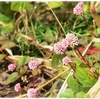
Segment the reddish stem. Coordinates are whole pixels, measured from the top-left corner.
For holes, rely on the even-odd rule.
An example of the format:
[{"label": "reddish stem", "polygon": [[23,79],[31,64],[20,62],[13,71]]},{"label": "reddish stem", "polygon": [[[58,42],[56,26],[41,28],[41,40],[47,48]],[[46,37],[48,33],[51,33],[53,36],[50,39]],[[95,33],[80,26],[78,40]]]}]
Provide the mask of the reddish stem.
[{"label": "reddish stem", "polygon": [[[88,27],[90,27],[89,23],[87,21],[84,15],[82,15],[82,16],[86,23]],[[96,35],[94,34],[92,29],[91,28],[90,33],[91,35],[96,38]]]}]

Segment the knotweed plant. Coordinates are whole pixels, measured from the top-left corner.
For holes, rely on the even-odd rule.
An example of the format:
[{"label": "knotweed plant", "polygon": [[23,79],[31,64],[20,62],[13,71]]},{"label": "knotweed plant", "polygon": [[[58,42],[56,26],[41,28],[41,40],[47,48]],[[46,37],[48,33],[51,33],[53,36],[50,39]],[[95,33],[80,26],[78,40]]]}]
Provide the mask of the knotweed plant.
[{"label": "knotweed plant", "polygon": [[[36,70],[39,64],[38,63],[36,60],[31,59],[31,61],[30,59],[27,65],[28,66],[24,68],[30,67],[29,68],[30,70],[34,72],[34,70]],[[38,93],[37,93],[36,89],[32,88],[29,88],[27,91],[27,96],[30,98],[35,98],[36,97]],[[8,71],[11,72],[16,71],[17,70],[16,66],[12,63],[8,65]],[[22,87],[22,85],[19,81],[14,87],[14,90],[17,92],[21,91]],[[28,84],[28,82],[26,77],[25,75],[25,80],[23,77],[25,83],[26,80]]]},{"label": "knotweed plant", "polygon": [[[54,43],[53,48],[54,54],[54,55],[58,57],[54,58],[52,58],[52,63],[55,62],[53,63],[57,62],[57,65],[55,66],[63,66],[67,67],[68,66],[72,71],[73,69],[73,75],[70,75],[67,82],[69,90],[66,89],[65,91],[66,93],[64,94],[71,93],[72,98],[76,98],[79,96],[85,97],[83,96],[87,95],[85,94],[96,82],[99,75],[98,71],[100,72],[100,70],[98,70],[97,72],[97,68],[92,65],[91,64],[87,58],[79,49],[79,45],[80,43],[78,35],[75,35],[78,33],[65,31],[59,20],[49,4],[50,3],[46,3],[48,6],[50,11],[51,11],[59,25],[59,26],[64,34],[63,36],[62,34],[63,39],[62,37],[58,42],[54,40],[52,44]],[[41,86],[38,87],[40,88],[33,87],[35,86],[34,82],[35,82],[33,78],[39,78],[33,73],[38,72],[39,62],[36,60],[28,56],[24,56],[26,57],[19,57],[21,58],[17,61],[10,63],[7,68],[8,68],[8,72],[12,74],[7,78],[7,84],[9,84],[16,81],[17,82],[14,87],[15,92],[19,92],[24,89],[25,89],[26,93],[24,96],[26,96],[29,98],[36,98],[38,94],[38,91],[54,80],[56,80],[58,76],[59,78],[64,73],[66,73],[67,69],[65,70],[61,67],[63,73],[57,75],[57,76],[53,78],[45,84]],[[86,23],[88,27],[90,26],[85,16],[85,13],[83,8],[84,4],[83,2],[79,2],[73,9],[73,15],[82,17]],[[27,19],[27,21],[23,19],[22,15],[17,21],[23,20],[24,25],[26,26],[25,29],[27,30],[27,34],[29,32],[31,32],[30,27],[28,27],[28,25],[29,23],[32,27],[32,32],[34,36],[35,40],[36,40],[35,30],[32,22],[30,23],[31,20],[33,15],[32,14],[28,19],[28,16],[25,16],[25,19]],[[32,39],[28,41],[30,42],[37,47],[39,45],[38,49],[41,50],[42,48],[44,48],[37,43],[36,46]],[[26,82],[28,85],[29,81],[28,80],[32,77],[32,78],[33,83],[26,87],[23,83]],[[94,34],[94,32],[89,31],[90,35],[90,37],[96,37]],[[48,48],[44,47],[45,51],[48,52],[48,49],[51,48],[52,48],[52,46],[48,47]],[[99,8],[95,8],[94,12],[99,12]],[[22,78],[20,79],[24,81],[22,83],[17,79]],[[72,57],[69,53],[70,50],[73,54]],[[34,14],[34,16],[37,16],[39,14]],[[25,73],[29,73],[29,75],[25,75]],[[69,96],[68,96],[64,98],[69,98]],[[24,13],[24,9],[23,12],[24,15],[26,12]],[[60,60],[60,65],[58,64],[59,62]],[[43,13],[46,11],[42,11]],[[91,13],[94,11],[90,11]],[[37,8],[36,6],[35,10]],[[41,51],[39,52],[43,53]],[[44,51],[44,53],[43,56],[45,53]],[[22,87],[24,86],[25,88]],[[33,12],[31,13],[33,14]],[[41,19],[40,17],[39,19]],[[10,52],[9,50],[8,52]],[[24,28],[23,29],[24,31]],[[52,66],[53,68],[53,65]],[[57,69],[58,71],[58,68]],[[44,82],[44,79],[43,80]]]}]

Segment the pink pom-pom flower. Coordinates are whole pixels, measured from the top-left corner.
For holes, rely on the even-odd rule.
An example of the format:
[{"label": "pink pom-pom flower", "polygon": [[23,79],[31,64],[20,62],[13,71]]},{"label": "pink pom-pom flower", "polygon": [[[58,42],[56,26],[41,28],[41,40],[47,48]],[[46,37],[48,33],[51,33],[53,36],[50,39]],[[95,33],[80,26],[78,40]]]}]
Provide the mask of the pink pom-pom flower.
[{"label": "pink pom-pom flower", "polygon": [[38,64],[38,62],[34,60],[30,60],[28,63],[29,68],[33,70],[37,68]]},{"label": "pink pom-pom flower", "polygon": [[27,94],[28,98],[35,98],[37,95],[37,90],[33,88],[29,88],[31,89],[28,89]]},{"label": "pink pom-pom flower", "polygon": [[70,58],[67,56],[63,58],[62,61],[63,65],[68,65],[68,63],[72,62]]},{"label": "pink pom-pom flower", "polygon": [[20,83],[17,83],[14,88],[14,89],[17,93],[21,88]]},{"label": "pink pom-pom flower", "polygon": [[68,46],[68,42],[69,43],[66,39],[62,39],[62,41],[60,42],[55,43],[54,46],[54,50],[56,54],[61,55],[59,54],[64,54],[64,52]]},{"label": "pink pom-pom flower", "polygon": [[59,55],[64,53],[63,47],[61,42],[58,42],[54,44],[54,49],[55,53]]},{"label": "pink pom-pom flower", "polygon": [[10,71],[15,71],[13,70],[17,67],[13,64],[9,64],[8,67],[9,72]]},{"label": "pink pom-pom flower", "polygon": [[83,2],[79,2],[77,5],[82,7],[84,4]]},{"label": "pink pom-pom flower", "polygon": [[69,33],[66,35],[66,40],[70,43],[68,44],[72,46],[71,47],[77,46],[79,43],[78,38],[73,34]]},{"label": "pink pom-pom flower", "polygon": [[78,15],[82,15],[83,14],[83,10],[82,5],[83,7],[83,2],[80,2],[76,5],[78,6],[75,6],[73,10],[74,14]]},{"label": "pink pom-pom flower", "polygon": [[90,67],[90,72],[94,73],[96,70],[93,66],[91,69]]},{"label": "pink pom-pom flower", "polygon": [[66,39],[62,39],[61,43],[62,45],[63,51],[65,51],[69,45],[69,43]]}]

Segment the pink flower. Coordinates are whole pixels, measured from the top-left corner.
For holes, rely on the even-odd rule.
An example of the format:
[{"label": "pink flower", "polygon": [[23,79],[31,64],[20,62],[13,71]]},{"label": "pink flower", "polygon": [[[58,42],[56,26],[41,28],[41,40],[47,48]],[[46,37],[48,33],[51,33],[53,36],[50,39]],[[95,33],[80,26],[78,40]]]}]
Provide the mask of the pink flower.
[{"label": "pink flower", "polygon": [[84,4],[83,2],[79,2],[77,5],[82,7]]},{"label": "pink flower", "polygon": [[21,88],[20,83],[17,83],[14,88],[17,93]]},{"label": "pink flower", "polygon": [[9,72],[10,71],[15,71],[13,70],[17,67],[13,64],[9,64],[8,67]]},{"label": "pink flower", "polygon": [[89,69],[91,70],[90,71],[93,73],[94,73],[96,69],[93,67]]},{"label": "pink flower", "polygon": [[70,43],[68,44],[72,46],[71,47],[77,46],[79,43],[78,38],[73,34],[68,33],[66,36],[66,40]]},{"label": "pink flower", "polygon": [[29,90],[28,88],[27,94],[28,98],[35,98],[37,94],[37,90],[33,89],[35,88],[30,88]]},{"label": "pink flower", "polygon": [[38,62],[34,60],[30,60],[28,63],[29,68],[33,70],[36,68],[37,68],[38,64]]},{"label": "pink flower", "polygon": [[79,15],[83,14],[83,10],[82,5],[83,7],[83,2],[80,2],[76,5],[78,6],[75,6],[73,10],[74,12],[74,14]]},{"label": "pink flower", "polygon": [[70,58],[67,56],[62,59],[62,63],[65,65],[68,65],[69,62],[72,62]]},{"label": "pink flower", "polygon": [[54,50],[56,54],[60,54],[59,55],[64,53],[64,50],[61,42],[58,42],[54,44]]},{"label": "pink flower", "polygon": [[63,49],[63,51],[65,51],[69,44],[69,43],[66,39],[62,39],[62,42],[61,42]]}]

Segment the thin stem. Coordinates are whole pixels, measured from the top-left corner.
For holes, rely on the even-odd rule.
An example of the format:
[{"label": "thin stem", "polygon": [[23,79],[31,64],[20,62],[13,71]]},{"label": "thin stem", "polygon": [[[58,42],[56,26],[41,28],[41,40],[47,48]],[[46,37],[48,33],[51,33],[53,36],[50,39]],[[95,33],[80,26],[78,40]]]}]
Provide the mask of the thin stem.
[{"label": "thin stem", "polygon": [[84,56],[91,45],[93,41],[93,39],[87,46],[83,53],[82,52],[82,56]]},{"label": "thin stem", "polygon": [[56,15],[52,9],[49,5],[50,4],[46,3],[49,7],[54,16],[61,28],[65,35],[66,35],[66,33],[64,29]]},{"label": "thin stem", "polygon": [[91,67],[84,57],[82,55],[78,49],[76,50],[73,49],[76,54],[81,60],[84,64],[86,64],[90,69]]},{"label": "thin stem", "polygon": [[75,72],[75,70],[72,64],[70,62],[69,64],[74,72]]},{"label": "thin stem", "polygon": [[32,21],[31,22],[31,23],[33,34],[35,41],[36,39],[36,34],[34,28]]},{"label": "thin stem", "polygon": [[[89,68],[93,68],[92,67],[88,62],[82,55],[79,50],[75,51],[73,48],[74,51],[84,64],[86,64]],[[94,74],[96,78],[97,77],[98,79],[99,75],[99,74],[95,72]]]},{"label": "thin stem", "polygon": [[85,63],[86,63],[89,68],[91,68],[90,64],[88,63],[87,59],[84,58],[78,49],[77,50],[79,54],[82,58]]},{"label": "thin stem", "polygon": [[[89,28],[90,26],[86,19],[84,15],[82,15],[82,16],[86,23]],[[94,37],[96,37],[96,35],[91,31],[93,30],[90,30],[90,34]]]},{"label": "thin stem", "polygon": [[43,53],[38,46],[38,40],[37,42],[36,37],[37,39],[34,27],[32,21],[30,22],[31,24],[33,34],[33,38],[35,42],[35,45],[40,52],[43,56],[44,58],[44,54]]}]

